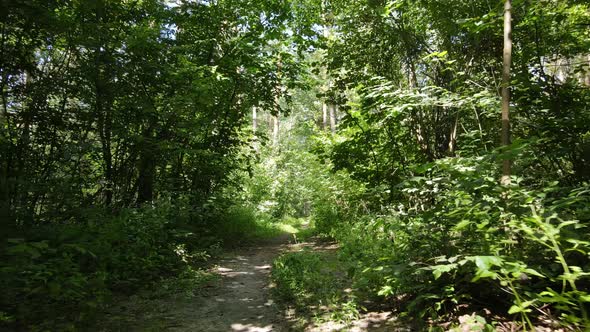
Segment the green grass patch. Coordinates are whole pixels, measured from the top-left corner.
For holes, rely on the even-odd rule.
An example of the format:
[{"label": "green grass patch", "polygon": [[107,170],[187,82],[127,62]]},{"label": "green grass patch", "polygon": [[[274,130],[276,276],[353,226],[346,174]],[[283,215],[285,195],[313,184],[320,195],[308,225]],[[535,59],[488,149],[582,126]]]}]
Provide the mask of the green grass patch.
[{"label": "green grass patch", "polygon": [[316,230],[313,224],[313,221],[309,218],[302,218],[286,217],[278,222],[279,227],[282,231],[286,233],[293,234],[299,243],[300,242],[307,241],[313,236],[317,234]]},{"label": "green grass patch", "polygon": [[273,262],[272,277],[275,284],[275,296],[283,303],[293,305],[300,319],[318,322],[327,321],[349,322],[359,317],[359,308],[354,294],[349,287],[349,282],[342,264],[337,258],[336,254],[332,252],[314,252],[307,249],[299,252],[287,253],[282,255]]},{"label": "green grass patch", "polygon": [[309,226],[309,221],[305,218],[301,218],[285,217],[278,220],[266,213],[257,212],[250,207],[244,206],[234,206],[229,209],[221,216],[219,221],[215,227],[214,236],[222,241],[225,246],[230,246],[237,245],[275,238],[285,234],[292,234],[299,241],[304,241],[314,234],[313,228]]}]

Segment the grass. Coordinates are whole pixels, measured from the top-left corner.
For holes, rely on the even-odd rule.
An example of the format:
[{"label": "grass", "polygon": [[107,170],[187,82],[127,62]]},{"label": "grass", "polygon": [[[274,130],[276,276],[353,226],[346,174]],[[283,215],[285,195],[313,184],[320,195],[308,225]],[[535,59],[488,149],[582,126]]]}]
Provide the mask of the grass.
[{"label": "grass", "polygon": [[276,286],[274,292],[276,297],[283,303],[293,305],[298,322],[297,326],[304,326],[310,322],[319,323],[330,321],[345,323],[349,323],[359,317],[360,306],[356,302],[355,294],[350,290],[350,282],[346,276],[345,267],[333,251],[312,251],[312,249],[305,249],[301,251],[283,254],[273,262],[272,278]]},{"label": "grass", "polygon": [[307,240],[310,236],[314,235],[314,230],[309,227],[309,221],[305,218],[286,217],[279,220],[273,219],[266,215],[262,214],[257,214],[254,223],[253,229],[250,233],[249,238],[254,240],[259,239],[270,239],[286,234],[291,234],[299,241]]},{"label": "grass", "polygon": [[312,236],[316,235],[316,230],[309,218],[302,218],[286,217],[276,223],[280,230],[285,233],[293,234],[297,241],[301,242],[309,240]]}]

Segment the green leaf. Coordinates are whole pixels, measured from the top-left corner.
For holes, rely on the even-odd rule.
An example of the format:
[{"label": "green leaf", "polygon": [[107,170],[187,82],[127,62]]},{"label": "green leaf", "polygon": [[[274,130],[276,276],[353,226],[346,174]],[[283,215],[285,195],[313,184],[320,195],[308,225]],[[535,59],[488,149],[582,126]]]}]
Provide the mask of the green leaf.
[{"label": "green leaf", "polygon": [[503,262],[503,261],[500,257],[494,256],[476,256],[475,259],[475,263],[478,268],[484,270],[489,270],[491,267],[496,266],[501,266]]},{"label": "green leaf", "polygon": [[458,231],[463,229],[470,225],[471,223],[471,221],[469,220],[463,220],[456,225],[455,225],[454,229]]}]

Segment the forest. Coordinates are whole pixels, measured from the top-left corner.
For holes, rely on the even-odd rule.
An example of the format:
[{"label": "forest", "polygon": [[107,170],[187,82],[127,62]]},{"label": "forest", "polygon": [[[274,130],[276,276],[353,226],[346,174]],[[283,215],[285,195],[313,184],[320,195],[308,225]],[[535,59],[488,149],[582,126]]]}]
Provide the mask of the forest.
[{"label": "forest", "polygon": [[[585,331],[590,329],[590,7],[587,0],[1,0],[0,5],[0,311],[0,331]],[[390,320],[358,325],[379,313]]]}]

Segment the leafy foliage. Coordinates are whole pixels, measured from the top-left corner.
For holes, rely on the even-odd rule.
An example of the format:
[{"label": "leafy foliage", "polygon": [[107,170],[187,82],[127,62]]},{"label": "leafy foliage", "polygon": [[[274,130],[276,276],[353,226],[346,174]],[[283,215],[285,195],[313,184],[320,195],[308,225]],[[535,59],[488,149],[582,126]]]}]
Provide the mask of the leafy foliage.
[{"label": "leafy foliage", "polygon": [[[301,307],[324,300],[358,315],[360,300],[386,303],[422,323],[458,319],[462,325],[484,330],[496,316],[518,319],[526,330],[545,322],[582,329],[589,325],[589,197],[590,126],[589,5],[581,0],[513,0],[513,50],[511,122],[514,141],[498,150],[499,98],[501,67],[503,1],[312,0],[202,1],[33,0],[1,2],[0,15],[0,280],[5,287],[1,300],[0,322],[13,329],[77,329],[107,302],[112,292],[131,292],[135,287],[175,275],[188,280],[221,248],[275,235],[281,230],[280,220],[294,223],[309,218],[313,233],[340,242],[339,261],[345,269],[352,295],[344,295],[325,285],[335,281],[321,272],[324,257],[307,252],[282,256],[276,261],[274,275],[281,295]],[[511,186],[498,185],[500,160],[510,161],[513,175]]]}]

